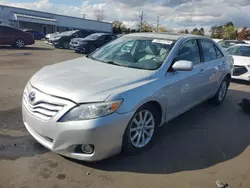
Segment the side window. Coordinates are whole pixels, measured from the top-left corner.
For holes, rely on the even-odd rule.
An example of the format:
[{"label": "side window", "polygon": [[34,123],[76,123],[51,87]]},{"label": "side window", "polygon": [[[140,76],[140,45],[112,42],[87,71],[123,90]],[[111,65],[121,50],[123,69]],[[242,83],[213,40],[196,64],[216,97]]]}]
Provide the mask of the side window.
[{"label": "side window", "polygon": [[7,33],[10,34],[8,33],[13,33],[13,29],[12,28],[3,26],[1,29],[1,32],[5,34]]},{"label": "side window", "polygon": [[202,49],[204,57],[204,60],[205,62],[208,61],[215,59],[217,59],[217,55],[215,50],[214,45],[211,41],[207,40],[200,40],[200,42]]},{"label": "side window", "polygon": [[105,40],[106,39],[105,35],[104,35],[100,37],[99,40]]},{"label": "side window", "polygon": [[195,64],[199,64],[201,62],[199,48],[198,44],[196,39],[192,39],[185,42],[184,42],[182,46],[178,52],[177,57],[176,56],[175,61],[181,60],[185,60],[193,62]]},{"label": "side window", "polygon": [[112,36],[110,35],[106,35],[106,40],[112,40]]},{"label": "side window", "polygon": [[224,56],[220,49],[215,45],[214,45],[217,57],[218,58],[224,57]]}]

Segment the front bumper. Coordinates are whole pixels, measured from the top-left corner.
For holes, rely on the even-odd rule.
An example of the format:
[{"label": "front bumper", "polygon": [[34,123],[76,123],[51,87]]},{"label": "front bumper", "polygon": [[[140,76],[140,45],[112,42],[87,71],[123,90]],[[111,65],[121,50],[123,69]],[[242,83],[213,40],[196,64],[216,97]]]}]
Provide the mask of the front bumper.
[{"label": "front bumper", "polygon": [[87,50],[86,45],[76,45],[78,46],[74,46],[74,49],[75,51],[84,53],[88,51]]},{"label": "front bumper", "polygon": [[[235,66],[233,70],[232,79],[244,80],[249,81],[250,81],[250,68],[246,66]],[[239,68],[242,70],[236,71],[236,68],[240,69]]]},{"label": "front bumper", "polygon": [[[125,131],[127,125],[132,117],[134,112],[123,114],[114,113],[108,116],[96,119],[80,121],[70,122],[57,122],[68,110],[72,108],[75,104],[68,101],[66,109],[60,110],[55,116],[48,120],[43,120],[35,115],[27,106],[27,105],[23,99],[22,114],[25,127],[34,138],[41,144],[52,151],[64,156],[65,156],[79,160],[90,161],[96,161],[101,160],[113,155],[118,154],[121,150],[123,135]],[[85,154],[76,152],[75,147],[82,144],[93,144],[95,149],[93,154]]]}]

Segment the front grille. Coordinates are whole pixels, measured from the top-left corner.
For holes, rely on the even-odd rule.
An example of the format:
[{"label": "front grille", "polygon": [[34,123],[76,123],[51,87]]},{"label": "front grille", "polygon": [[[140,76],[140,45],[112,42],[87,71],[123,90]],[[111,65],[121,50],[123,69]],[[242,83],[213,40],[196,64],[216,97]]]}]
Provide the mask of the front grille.
[{"label": "front grille", "polygon": [[[59,104],[50,100],[51,101],[47,101],[46,99],[38,97],[46,94],[39,95],[39,94],[37,95],[37,99],[32,103],[30,102],[29,97],[27,92],[25,90],[23,97],[23,103],[26,109],[33,115],[43,120],[49,120],[55,116],[59,111],[63,109],[64,105],[63,104]],[[36,93],[38,93],[39,92],[37,90]]]},{"label": "front grille", "polygon": [[234,66],[233,72],[233,76],[239,76],[248,72],[247,68],[244,66]]}]

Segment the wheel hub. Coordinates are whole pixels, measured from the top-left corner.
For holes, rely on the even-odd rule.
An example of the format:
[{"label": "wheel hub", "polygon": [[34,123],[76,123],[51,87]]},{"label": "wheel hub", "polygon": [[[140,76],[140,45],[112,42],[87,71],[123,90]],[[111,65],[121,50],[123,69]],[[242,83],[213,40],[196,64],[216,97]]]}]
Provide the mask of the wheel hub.
[{"label": "wheel hub", "polygon": [[130,128],[130,138],[131,142],[135,147],[140,148],[141,148],[147,145],[150,141],[153,135],[155,126],[155,122],[154,117],[150,111],[146,110],[145,110],[136,114],[131,123]]}]

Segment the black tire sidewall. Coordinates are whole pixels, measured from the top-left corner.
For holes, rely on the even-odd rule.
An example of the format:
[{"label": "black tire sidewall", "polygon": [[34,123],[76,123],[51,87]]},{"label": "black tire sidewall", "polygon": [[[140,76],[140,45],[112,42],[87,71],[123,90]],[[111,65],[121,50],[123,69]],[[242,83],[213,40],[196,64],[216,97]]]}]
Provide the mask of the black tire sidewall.
[{"label": "black tire sidewall", "polygon": [[89,53],[91,53],[96,50],[96,47],[93,45],[91,45],[89,49]]},{"label": "black tire sidewall", "polygon": [[[69,43],[68,42],[64,42],[63,45],[64,50],[65,49],[69,49]],[[67,47],[66,48],[66,46],[67,46]]]},{"label": "black tire sidewall", "polygon": [[[218,105],[222,103],[225,99],[227,95],[229,85],[229,81],[225,78],[221,83],[219,88],[216,94],[213,99],[212,99],[214,104]],[[222,100],[219,100],[219,96],[220,90],[222,86],[222,85],[225,81],[227,85],[227,87],[225,95]]]},{"label": "black tire sidewall", "polygon": [[[145,150],[152,146],[156,134],[160,124],[160,116],[158,111],[155,106],[154,106],[150,104],[145,104],[147,105],[144,105],[137,110],[129,122],[123,136],[122,149],[122,153],[126,155],[134,155],[144,151]],[[141,148],[137,148],[131,143],[130,136],[130,130],[131,122],[136,115],[141,111],[144,111],[142,110],[147,110],[151,112],[154,117],[155,123],[155,127],[153,135],[149,143],[145,146]]]}]

